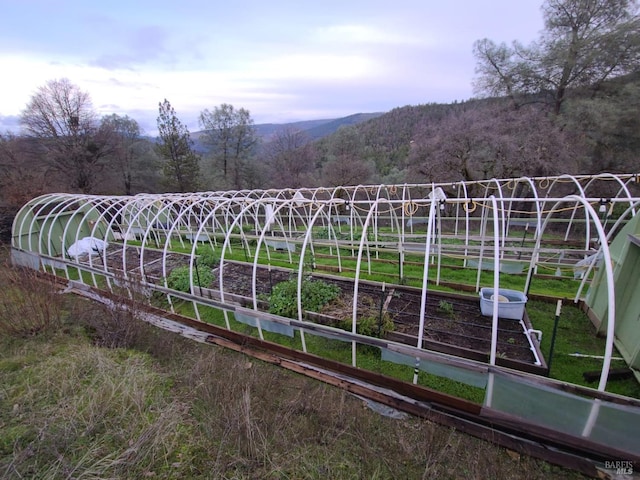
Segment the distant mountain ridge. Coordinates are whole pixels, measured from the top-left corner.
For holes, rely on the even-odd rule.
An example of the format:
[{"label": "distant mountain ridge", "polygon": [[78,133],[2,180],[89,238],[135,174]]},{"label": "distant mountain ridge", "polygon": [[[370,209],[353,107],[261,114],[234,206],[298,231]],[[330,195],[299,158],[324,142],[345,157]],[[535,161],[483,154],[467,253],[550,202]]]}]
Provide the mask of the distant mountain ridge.
[{"label": "distant mountain ridge", "polygon": [[307,132],[326,124],[334,121],[334,119],[319,119],[317,120],[300,121],[281,124],[274,123],[258,124],[254,125],[257,135],[265,141],[267,141],[273,137],[277,132],[286,129],[293,129]]},{"label": "distant mountain ridge", "polygon": [[340,127],[354,125],[382,116],[386,112],[376,112],[374,113],[357,113],[344,117],[335,119],[315,120],[295,122],[284,124],[266,124],[256,125],[256,130],[263,140],[268,141],[274,134],[283,129],[287,128],[291,128],[305,132],[311,141],[317,140],[324,137],[335,133]]},{"label": "distant mountain ridge", "polygon": [[[287,129],[292,129],[304,132],[308,135],[310,141],[314,141],[332,134],[336,132],[340,127],[354,125],[382,116],[386,112],[376,112],[372,113],[357,113],[345,117],[334,119],[324,119],[301,121],[278,124],[274,123],[256,124],[254,126],[257,134],[263,144],[268,142],[280,131]],[[205,131],[191,132],[191,138],[194,142],[196,151],[201,152],[205,152],[209,149],[199,140]]]}]

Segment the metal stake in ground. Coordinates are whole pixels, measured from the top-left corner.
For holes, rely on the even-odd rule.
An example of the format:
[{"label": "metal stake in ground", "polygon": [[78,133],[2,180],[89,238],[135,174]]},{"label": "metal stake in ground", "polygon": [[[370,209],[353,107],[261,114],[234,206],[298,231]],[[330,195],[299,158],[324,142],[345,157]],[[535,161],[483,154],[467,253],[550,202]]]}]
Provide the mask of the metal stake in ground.
[{"label": "metal stake in ground", "polygon": [[560,311],[561,313],[562,300],[558,300],[556,310],[554,324],[551,341],[549,356],[547,364],[548,364],[548,376],[550,376],[552,361],[553,352],[556,338],[557,329],[559,321]]}]

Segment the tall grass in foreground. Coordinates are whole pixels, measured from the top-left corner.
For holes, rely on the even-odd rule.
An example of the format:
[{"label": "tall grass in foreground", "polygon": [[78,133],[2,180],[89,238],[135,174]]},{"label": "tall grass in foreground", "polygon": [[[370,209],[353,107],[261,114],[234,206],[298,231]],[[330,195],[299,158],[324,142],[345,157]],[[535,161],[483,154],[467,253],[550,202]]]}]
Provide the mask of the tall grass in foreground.
[{"label": "tall grass in foreground", "polygon": [[[65,299],[56,316],[57,328],[30,330],[30,335],[4,333],[0,338],[0,479],[95,479],[100,478],[287,479],[490,478],[515,479],[580,478],[574,473],[505,450],[431,422],[411,417],[394,419],[372,412],[361,400],[341,390],[214,346],[199,344],[140,323],[124,337],[120,334],[126,323],[139,322],[132,316],[106,311],[101,306],[42,288],[35,288],[24,296],[39,305]],[[12,303],[0,290],[0,302]]]},{"label": "tall grass in foreground", "polygon": [[[185,433],[189,427],[186,405],[166,394],[170,381],[148,367],[148,359],[144,355],[97,348],[83,342],[75,345],[68,344],[39,361],[33,359],[20,368],[2,370],[7,400],[11,401],[11,412],[3,422],[7,424],[0,443],[5,475],[9,478],[79,478],[85,476],[126,478],[130,474],[142,478],[145,472],[157,470],[159,464],[170,471],[170,461],[178,461],[176,454],[184,438],[175,432],[181,428]],[[46,344],[36,346],[46,349]]]}]

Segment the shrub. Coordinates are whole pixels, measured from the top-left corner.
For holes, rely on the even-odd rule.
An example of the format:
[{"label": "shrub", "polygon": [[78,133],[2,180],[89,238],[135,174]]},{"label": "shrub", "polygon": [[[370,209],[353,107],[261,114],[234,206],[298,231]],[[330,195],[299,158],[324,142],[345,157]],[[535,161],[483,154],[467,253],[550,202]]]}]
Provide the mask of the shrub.
[{"label": "shrub", "polygon": [[75,322],[83,326],[88,336],[95,345],[111,348],[134,348],[141,343],[142,339],[146,338],[154,333],[154,327],[139,319],[135,301],[120,296],[121,302],[114,302],[111,308],[99,304],[87,302],[74,302],[75,308],[74,314]]}]

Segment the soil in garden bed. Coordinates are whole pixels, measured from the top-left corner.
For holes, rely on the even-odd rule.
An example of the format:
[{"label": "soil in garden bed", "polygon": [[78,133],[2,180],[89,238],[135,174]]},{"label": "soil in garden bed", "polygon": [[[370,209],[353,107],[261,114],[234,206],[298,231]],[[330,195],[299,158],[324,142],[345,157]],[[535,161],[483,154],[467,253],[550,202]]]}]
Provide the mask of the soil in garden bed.
[{"label": "soil in garden bed", "polygon": [[[479,298],[468,296],[451,296],[430,291],[427,295],[427,303],[425,311],[424,338],[438,342],[488,354],[491,348],[492,318],[481,314]],[[520,322],[516,320],[499,318],[498,326],[497,356],[527,363],[534,363],[535,359],[527,337]],[[401,333],[417,337],[419,328],[420,296],[416,293],[400,289],[389,304],[388,311],[394,319],[395,331]]]},{"label": "soil in garden bed", "polygon": [[[229,262],[224,264],[223,269],[223,283],[225,292],[245,297],[252,298],[252,285],[253,267],[252,265]],[[256,274],[256,293],[258,296],[271,294],[272,289],[276,284],[293,278],[291,272],[275,268],[258,267]],[[216,289],[219,287],[217,278],[219,274],[217,267],[213,272],[216,279],[212,288]]]},{"label": "soil in garden bed", "polygon": [[[145,278],[152,283],[157,283],[163,276],[162,252],[157,250],[145,249],[143,261]],[[122,245],[116,244],[111,244],[107,247],[106,258],[106,263],[109,271],[114,272],[122,272],[123,265],[122,254]],[[140,274],[140,259],[142,248],[135,246],[128,246],[125,251],[125,258],[128,274],[133,276]],[[189,256],[184,254],[174,253],[168,253],[166,260],[166,268],[167,274],[177,267],[189,264]],[[93,267],[102,268],[103,255],[94,255],[91,260]],[[88,256],[85,255],[78,258],[82,263],[89,264]]]},{"label": "soil in garden bed", "polygon": [[[451,295],[439,292],[428,291],[425,315],[424,339],[435,343],[449,345],[460,349],[462,355],[465,349],[487,355],[490,351],[492,319],[481,314],[479,297],[464,295]],[[419,327],[421,296],[420,290],[399,286],[387,285],[383,293],[380,286],[361,282],[358,288],[358,317],[380,315],[381,310],[390,316],[394,323],[394,340],[401,338],[412,345],[416,344]],[[497,353],[499,359],[508,359],[528,364],[534,364],[535,358],[526,335],[519,321],[499,318]],[[246,297],[252,297],[252,282],[253,266],[231,262],[224,265],[224,291]],[[323,278],[324,281],[336,284],[343,290],[340,299],[325,307],[320,313],[338,319],[346,319],[352,317],[353,282],[348,279]],[[257,272],[256,290],[258,295],[269,295],[274,285],[291,278],[291,272],[274,268],[258,267]]]},{"label": "soil in garden bed", "polygon": [[[423,337],[426,348],[485,361],[491,348],[491,335],[492,319],[481,314],[479,297],[449,294],[441,292],[428,291]],[[421,293],[419,289],[395,285],[387,285],[384,292],[379,285],[361,281],[358,287],[357,318],[381,318],[384,313],[394,322],[394,329],[388,334],[388,338],[416,346],[419,330]],[[499,319],[497,354],[499,362],[535,365],[535,357],[521,323],[513,320]],[[353,295],[354,285],[351,279],[312,275],[337,285],[343,290],[339,298],[324,307],[315,321],[336,325],[340,321],[351,319],[353,312]],[[252,285],[253,265],[233,262],[224,262],[223,287],[225,292],[249,299],[253,296]],[[295,278],[296,272],[282,268],[257,266],[256,294],[263,299],[270,295],[273,287],[280,282]],[[146,249],[144,253],[144,273],[146,280],[157,284],[162,278],[162,252]],[[140,249],[132,246],[126,249],[126,264],[129,275],[140,274]],[[110,271],[117,272],[122,269],[121,245],[109,245],[106,260]],[[167,274],[176,267],[188,264],[189,255],[170,253],[166,258]],[[208,287],[214,290],[219,289],[218,272],[214,269],[215,281]],[[102,264],[102,256],[95,256],[92,260],[94,267]],[[508,364],[514,368],[521,368],[516,364]]]}]

